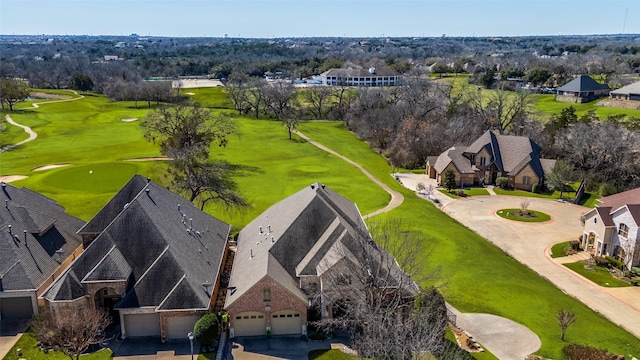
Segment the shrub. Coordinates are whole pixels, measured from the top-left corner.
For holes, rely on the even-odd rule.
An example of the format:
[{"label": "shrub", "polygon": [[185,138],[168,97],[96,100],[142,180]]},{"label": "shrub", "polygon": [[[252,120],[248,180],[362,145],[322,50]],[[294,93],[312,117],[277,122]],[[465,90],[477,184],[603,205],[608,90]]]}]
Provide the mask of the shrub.
[{"label": "shrub", "polygon": [[420,182],[418,183],[417,183],[416,187],[416,191],[421,191],[426,189],[426,187],[424,183]]},{"label": "shrub", "polygon": [[537,182],[532,185],[532,192],[535,193],[540,193],[541,191],[539,183],[538,184]]},{"label": "shrub", "polygon": [[216,342],[219,335],[219,325],[218,320],[216,314],[210,313],[205,315],[196,322],[194,326],[194,335],[196,340],[203,346],[209,347],[215,345]]},{"label": "shrub", "polygon": [[606,256],[606,260],[607,260],[609,266],[612,267],[617,268],[623,271],[625,266],[624,263],[610,256]]},{"label": "shrub", "polygon": [[607,267],[609,264],[608,260],[607,259],[602,257],[597,256],[593,258],[597,266],[603,267]]},{"label": "shrub", "polygon": [[615,355],[608,352],[607,350],[594,348],[589,346],[572,344],[567,346],[563,348],[563,353],[567,356],[569,360],[583,360],[587,359],[594,360],[616,360],[618,357]]},{"label": "shrub", "polygon": [[503,189],[507,189],[509,180],[508,179],[507,177],[498,177],[496,180],[496,185]]},{"label": "shrub", "polygon": [[631,270],[630,270],[633,275],[640,276],[640,267],[632,267]]},{"label": "shrub", "polygon": [[459,190],[456,191],[456,195],[460,197],[464,197],[465,195],[464,190],[457,189]]},{"label": "shrub", "polygon": [[581,241],[570,241],[569,243],[572,249],[576,251],[580,251]]},{"label": "shrub", "polygon": [[617,193],[617,188],[613,185],[609,183],[602,183],[599,188],[598,192],[602,197],[612,195],[616,193]]}]

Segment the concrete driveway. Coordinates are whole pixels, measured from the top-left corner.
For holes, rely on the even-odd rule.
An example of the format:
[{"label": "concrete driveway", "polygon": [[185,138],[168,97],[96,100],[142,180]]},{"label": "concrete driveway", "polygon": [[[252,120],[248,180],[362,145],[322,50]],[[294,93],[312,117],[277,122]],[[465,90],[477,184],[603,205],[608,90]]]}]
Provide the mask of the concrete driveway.
[{"label": "concrete driveway", "polygon": [[3,359],[6,355],[19,339],[29,326],[30,320],[0,320],[0,359]]},{"label": "concrete driveway", "polygon": [[243,337],[232,339],[231,353],[234,360],[255,360],[278,359],[303,360],[307,360],[309,352],[313,350],[320,350],[339,349],[344,347],[348,343],[348,339],[340,336],[335,336],[331,339],[324,341],[309,341],[301,339],[299,336],[289,337],[273,337],[269,339],[262,337]]},{"label": "concrete driveway", "polygon": [[[561,261],[554,261],[548,255],[548,249],[551,245],[568,240],[577,240],[582,233],[583,226],[579,216],[588,209],[576,205],[545,199],[530,198],[530,209],[539,210],[552,216],[551,221],[543,223],[525,223],[507,220],[499,217],[495,214],[499,209],[519,207],[523,197],[499,196],[482,196],[456,200],[441,209],[452,217],[501,248],[507,253],[545,278],[562,290],[640,338],[640,288],[626,288],[623,298],[615,297],[616,291],[607,290],[578,275],[561,265]],[[631,291],[636,295],[628,295]]]}]

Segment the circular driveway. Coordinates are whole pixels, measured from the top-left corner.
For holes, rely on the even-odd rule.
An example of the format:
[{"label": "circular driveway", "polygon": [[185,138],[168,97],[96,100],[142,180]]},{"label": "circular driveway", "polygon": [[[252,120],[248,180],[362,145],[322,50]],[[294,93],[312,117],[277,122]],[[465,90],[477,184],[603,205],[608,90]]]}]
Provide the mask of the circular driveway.
[{"label": "circular driveway", "polygon": [[[529,267],[545,260],[544,249],[557,243],[572,240],[577,240],[582,233],[583,226],[580,217],[587,209],[581,206],[547,199],[529,198],[497,195],[472,197],[455,201],[443,207],[443,211],[493,243]],[[520,208],[520,203],[526,199],[530,201],[529,209],[543,212],[551,216],[551,221],[539,223],[528,223],[509,220],[498,217],[496,211],[507,208]]]}]

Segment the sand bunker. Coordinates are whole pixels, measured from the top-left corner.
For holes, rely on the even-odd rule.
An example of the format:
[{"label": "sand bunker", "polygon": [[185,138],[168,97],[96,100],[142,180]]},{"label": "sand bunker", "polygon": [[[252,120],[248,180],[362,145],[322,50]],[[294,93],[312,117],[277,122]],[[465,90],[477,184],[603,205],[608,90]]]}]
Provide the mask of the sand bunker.
[{"label": "sand bunker", "polygon": [[72,165],[70,164],[50,164],[52,165],[48,165],[37,167],[32,169],[32,171],[41,171],[58,168]]},{"label": "sand bunker", "polygon": [[10,183],[11,182],[21,180],[27,178],[27,176],[21,175],[6,175],[4,176],[0,176],[0,182]]},{"label": "sand bunker", "polygon": [[123,118],[122,121],[125,122],[132,122],[138,120],[138,118]]},{"label": "sand bunker", "polygon": [[54,94],[42,92],[30,92],[29,96],[34,99],[59,100],[57,99],[70,99],[73,97],[66,95],[58,94]]},{"label": "sand bunker", "polygon": [[186,92],[185,95],[187,95],[192,96],[196,94],[192,92],[191,92]]},{"label": "sand bunker", "polygon": [[125,161],[165,161],[173,160],[173,158],[167,157],[145,157],[141,158],[137,158],[124,160]]}]

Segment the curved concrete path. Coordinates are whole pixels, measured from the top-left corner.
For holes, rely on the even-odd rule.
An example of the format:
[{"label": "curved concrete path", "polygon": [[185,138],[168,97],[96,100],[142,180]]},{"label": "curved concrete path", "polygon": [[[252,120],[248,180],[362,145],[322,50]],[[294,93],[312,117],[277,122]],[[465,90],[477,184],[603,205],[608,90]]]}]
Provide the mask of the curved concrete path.
[{"label": "curved concrete path", "polygon": [[[521,360],[538,350],[541,346],[541,342],[537,335],[526,327],[511,320],[491,314],[462,313],[447,303],[448,309],[456,315],[456,324],[472,335],[480,344],[501,360]],[[365,219],[391,210],[401,205],[404,199],[403,195],[391,189],[371,174],[359,164],[329,148],[313,140],[296,130],[296,134],[318,148],[340,158],[356,167],[366,176],[391,195],[391,200],[387,206],[374,212],[363,216]],[[413,178],[404,174],[397,174],[400,178],[403,185],[415,191],[415,186],[419,179],[423,182],[427,181],[428,177]],[[442,195],[443,201],[447,204],[451,203],[452,199],[438,192],[438,198]]]},{"label": "curved concrete path", "polygon": [[402,194],[394,190],[376,178],[361,165],[331,149],[311,139],[296,129],[294,133],[318,148],[333,155],[338,157],[346,162],[347,162],[359,169],[362,173],[375,183],[385,191],[391,195],[391,200],[385,207],[363,216],[364,219],[372,217],[389,211],[401,205],[404,200],[404,198]]},{"label": "curved concrete path", "polygon": [[[25,143],[32,141],[36,139],[38,135],[28,126],[22,125],[16,122],[7,113],[6,119],[9,124],[22,128],[29,136],[28,138],[22,141],[15,144],[11,144],[0,148],[0,152],[7,151]],[[44,104],[56,103],[63,102],[76,101],[84,98],[84,95],[80,95],[75,91],[71,91],[76,95],[80,96],[69,99],[56,100],[34,103],[30,104],[35,108],[39,108],[39,105]]]},{"label": "curved concrete path", "polygon": [[537,351],[541,346],[541,341],[538,336],[526,327],[513,321],[496,315],[476,313],[461,313],[449,305],[448,309],[456,315],[456,325],[463,329],[472,336],[477,341],[499,359],[504,360],[523,360],[529,355]]}]

